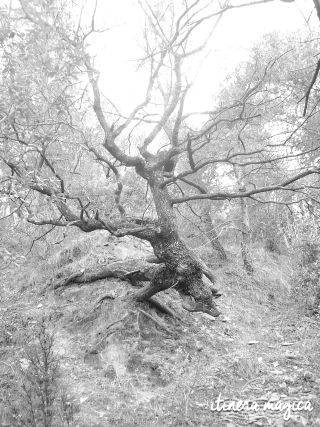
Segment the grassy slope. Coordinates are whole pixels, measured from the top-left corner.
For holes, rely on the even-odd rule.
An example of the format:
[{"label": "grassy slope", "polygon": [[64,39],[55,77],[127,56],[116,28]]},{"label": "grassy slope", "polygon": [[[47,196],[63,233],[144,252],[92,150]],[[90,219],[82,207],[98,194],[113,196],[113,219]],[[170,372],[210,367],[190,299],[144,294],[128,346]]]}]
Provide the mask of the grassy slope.
[{"label": "grassy slope", "polygon": [[[29,265],[18,273],[13,271],[5,277],[7,292],[2,295],[2,360],[10,361],[10,349],[14,343],[9,339],[15,332],[45,315],[49,317],[56,336],[55,349],[61,360],[62,378],[80,408],[74,424],[82,427],[116,425],[122,426],[179,425],[227,426],[240,425],[284,425],[282,414],[269,412],[211,412],[209,408],[220,392],[224,398],[259,399],[260,404],[265,399],[310,399],[314,407],[312,413],[302,412],[294,415],[286,425],[320,425],[320,410],[319,405],[320,377],[319,320],[304,315],[290,300],[289,278],[290,272],[285,259],[274,259],[261,251],[256,254],[256,274],[250,279],[237,264],[233,264],[217,271],[218,283],[223,295],[219,305],[226,317],[214,321],[206,315],[184,313],[173,291],[169,291],[166,297],[179,316],[179,320],[173,320],[156,313],[149,306],[141,305],[139,311],[128,312],[119,300],[106,300],[97,307],[96,302],[107,292],[117,297],[127,292],[128,286],[120,281],[102,281],[79,287],[71,287],[60,293],[44,292],[47,278],[63,264],[72,260],[70,266],[99,262],[144,255],[147,248],[137,245],[131,240],[124,240],[120,243],[104,242],[97,237],[78,245],[75,252],[71,246],[53,256],[41,265]],[[148,313],[167,327],[167,331],[144,314]],[[110,325],[124,316],[128,315],[123,322]],[[98,246],[92,251],[93,243]]]}]

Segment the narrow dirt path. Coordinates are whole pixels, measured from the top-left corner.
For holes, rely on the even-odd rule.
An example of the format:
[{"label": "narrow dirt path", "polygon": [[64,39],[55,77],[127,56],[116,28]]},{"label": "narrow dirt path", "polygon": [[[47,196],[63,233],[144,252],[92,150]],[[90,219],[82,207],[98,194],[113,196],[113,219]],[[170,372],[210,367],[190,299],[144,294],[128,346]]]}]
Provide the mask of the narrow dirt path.
[{"label": "narrow dirt path", "polygon": [[[240,331],[237,337],[232,341],[227,354],[223,356],[223,363],[221,367],[226,381],[220,383],[220,387],[204,386],[193,392],[192,400],[197,403],[193,406],[195,412],[193,419],[199,419],[200,425],[239,426],[243,425],[264,426],[320,426],[320,324],[319,319],[305,316],[297,317],[297,311],[285,307],[266,316],[262,325],[256,326]],[[221,398],[231,405],[230,410],[223,410],[219,411],[216,399],[221,392]],[[236,411],[233,403],[240,400],[249,400],[248,405],[237,406]],[[301,401],[300,410],[294,410],[293,403]],[[219,408],[223,406],[221,401]]]}]

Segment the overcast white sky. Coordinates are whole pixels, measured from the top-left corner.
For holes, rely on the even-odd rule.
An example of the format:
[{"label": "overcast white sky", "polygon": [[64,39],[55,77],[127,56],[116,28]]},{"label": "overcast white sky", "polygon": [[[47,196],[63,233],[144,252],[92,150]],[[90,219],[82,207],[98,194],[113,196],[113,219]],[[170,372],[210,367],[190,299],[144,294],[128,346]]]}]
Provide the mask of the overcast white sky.
[{"label": "overcast white sky", "polygon": [[[275,0],[274,2],[228,12],[220,22],[214,33],[209,45],[210,52],[205,61],[201,61],[201,54],[197,59],[201,68],[197,77],[197,81],[189,95],[188,100],[189,108],[195,111],[209,108],[214,94],[219,88],[226,76],[236,64],[244,60],[250,52],[250,47],[266,33],[275,31],[280,32],[292,32],[306,27],[306,22],[313,8],[313,0],[297,0],[291,3]],[[98,20],[114,27],[110,31],[99,35],[99,41],[95,43],[94,48],[97,55],[96,65],[102,73],[100,82],[102,91],[119,106],[124,113],[130,111],[134,105],[143,99],[145,84],[145,74],[136,71],[136,64],[135,59],[141,56],[141,43],[143,19],[138,0],[120,0],[111,2],[100,0],[98,11]],[[93,7],[94,1],[89,0],[88,5]],[[242,1],[235,0],[231,4],[242,3]],[[316,22],[314,11],[312,22]]]}]

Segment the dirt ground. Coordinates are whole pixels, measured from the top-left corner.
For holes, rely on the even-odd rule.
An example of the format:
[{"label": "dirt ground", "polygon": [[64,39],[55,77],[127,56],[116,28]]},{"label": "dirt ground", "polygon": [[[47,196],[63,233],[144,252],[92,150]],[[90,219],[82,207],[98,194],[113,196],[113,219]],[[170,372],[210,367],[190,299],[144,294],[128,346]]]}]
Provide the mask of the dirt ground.
[{"label": "dirt ground", "polygon": [[[291,298],[289,278],[283,267],[283,261],[260,258],[260,270],[251,278],[234,263],[216,271],[218,287],[223,293],[218,305],[224,315],[215,320],[204,314],[185,312],[174,290],[166,291],[165,300],[178,315],[173,319],[144,304],[129,312],[121,305],[119,297],[128,290],[128,284],[119,280],[104,280],[80,286],[71,286],[58,292],[46,289],[47,280],[51,273],[64,263],[61,253],[31,271],[29,265],[14,278],[13,270],[3,277],[3,285],[11,280],[14,286],[5,286],[1,304],[1,363],[12,367],[19,350],[19,334],[43,317],[47,318],[55,337],[55,352],[60,361],[61,380],[77,408],[72,425],[81,427],[98,426],[243,426],[320,426],[320,349],[319,345],[320,329],[319,318],[299,309],[299,305]],[[148,249],[108,242],[104,249],[106,255],[100,262],[146,254]],[[88,263],[87,255],[81,255],[81,250],[77,260],[71,258],[70,265],[76,262]],[[96,305],[106,291],[115,297]],[[300,410],[295,410],[293,403],[301,401]],[[220,395],[220,404],[217,408],[217,399]],[[98,262],[93,255],[91,262]]]}]

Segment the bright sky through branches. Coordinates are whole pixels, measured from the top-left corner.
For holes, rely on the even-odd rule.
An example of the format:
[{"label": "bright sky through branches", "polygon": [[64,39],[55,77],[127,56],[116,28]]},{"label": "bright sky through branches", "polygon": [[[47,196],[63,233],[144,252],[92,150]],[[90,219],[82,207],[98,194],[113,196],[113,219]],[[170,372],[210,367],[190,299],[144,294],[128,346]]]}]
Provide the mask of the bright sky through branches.
[{"label": "bright sky through branches", "polygon": [[[251,46],[267,33],[273,32],[288,33],[308,28],[308,20],[312,11],[310,23],[317,23],[312,0],[297,0],[291,3],[275,0],[274,2],[227,12],[216,28],[205,52],[206,58],[203,53],[193,58],[193,70],[198,70],[195,84],[189,94],[186,109],[190,111],[206,110],[212,106],[214,93],[218,91],[224,81],[238,63],[246,59],[249,55]],[[97,20],[103,22],[105,26],[111,27],[109,31],[97,35],[93,47],[96,56],[96,64],[101,73],[101,88],[104,94],[116,104],[123,113],[128,113],[138,103],[143,99],[146,85],[146,75],[137,69],[136,59],[141,57],[143,53],[142,33],[144,20],[138,1],[134,0],[121,0],[117,2],[100,2],[98,7]],[[89,0],[88,6],[94,5],[93,0]],[[237,0],[232,3],[237,4]]]}]

